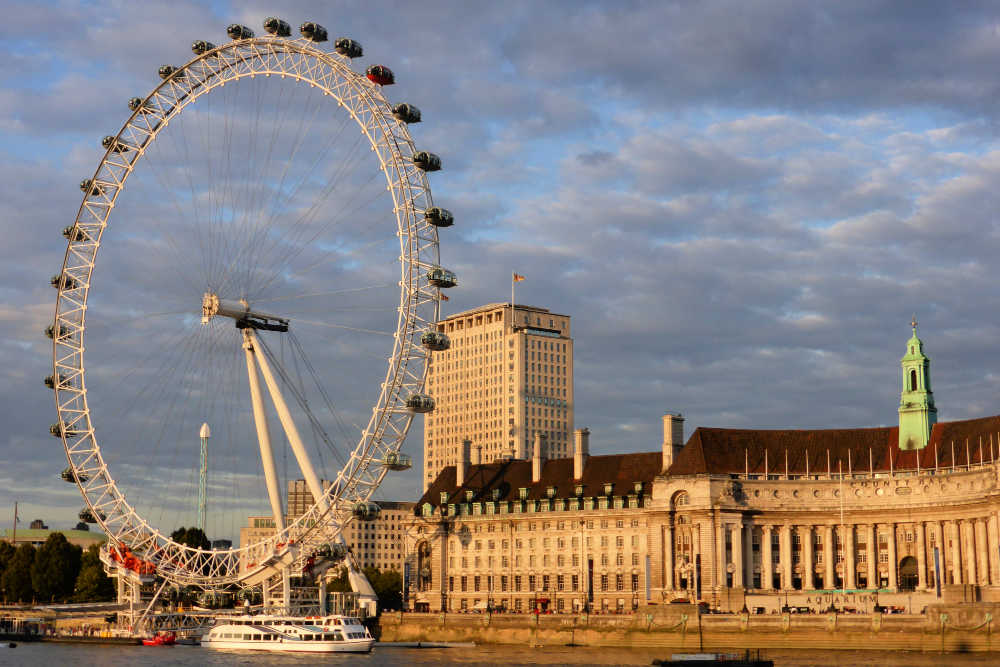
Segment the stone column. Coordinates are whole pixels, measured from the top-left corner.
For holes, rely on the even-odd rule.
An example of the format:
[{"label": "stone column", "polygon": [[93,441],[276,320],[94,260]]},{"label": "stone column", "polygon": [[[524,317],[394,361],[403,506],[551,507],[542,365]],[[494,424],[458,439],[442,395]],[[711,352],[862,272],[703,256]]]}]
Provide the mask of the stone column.
[{"label": "stone column", "polygon": [[786,524],[781,527],[779,544],[780,550],[781,580],[782,588],[788,590],[793,588],[792,579],[792,569],[791,538],[792,527]]},{"label": "stone column", "polygon": [[834,589],[835,564],[834,547],[834,528],[828,524],[825,528],[824,539],[824,559],[825,563],[824,588],[828,590]]},{"label": "stone column", "polygon": [[803,565],[804,572],[803,585],[803,590],[811,590],[815,588],[814,579],[814,573],[813,554],[814,550],[813,537],[813,527],[810,525],[799,527],[800,539],[802,543],[804,552]]},{"label": "stone column", "polygon": [[734,564],[733,583],[733,588],[744,587],[744,566],[743,557],[744,553],[743,546],[743,527],[742,521],[733,527],[731,535],[733,564]]},{"label": "stone column", "polygon": [[961,553],[961,533],[959,528],[959,524],[955,521],[948,521],[948,532],[951,537],[952,535],[951,566],[953,573],[953,583],[959,585],[963,583]]},{"label": "stone column", "polygon": [[761,563],[762,589],[769,590],[773,588],[773,578],[772,565],[773,567],[771,532],[773,526],[767,525],[762,526],[761,547]]},{"label": "stone column", "polygon": [[896,523],[890,523],[887,525],[888,531],[888,561],[889,559],[888,578],[889,588],[892,590],[898,590],[898,568],[896,542]]},{"label": "stone column", "polygon": [[864,526],[866,538],[867,583],[867,589],[878,589],[878,571],[877,552],[876,548],[877,542],[877,527],[873,524],[868,524]]},{"label": "stone column", "polygon": [[974,519],[976,549],[977,557],[977,563],[978,583],[981,585],[988,585],[989,581],[988,552],[989,552],[988,541],[986,531],[986,521],[981,518]]},{"label": "stone column", "polygon": [[713,557],[714,562],[712,565],[714,587],[716,591],[726,586],[726,568],[724,527],[720,512],[717,508],[713,513],[714,529],[714,543],[715,547]]},{"label": "stone column", "polygon": [[960,534],[962,542],[962,547],[966,556],[966,575],[964,580],[967,584],[975,585],[977,581],[977,575],[975,545],[974,526],[970,520],[962,520],[960,524]]},{"label": "stone column", "polygon": [[746,524],[744,528],[743,544],[744,548],[744,584],[745,588],[754,588],[754,583],[753,552],[752,548],[753,528],[753,524]]},{"label": "stone column", "polygon": [[927,588],[927,565],[926,542],[924,523],[918,521],[915,525],[915,536],[917,543],[918,585],[918,589],[922,590]]},{"label": "stone column", "polygon": [[856,589],[855,562],[856,557],[855,540],[855,530],[853,525],[849,524],[844,527],[845,533],[844,537],[845,553],[844,565],[845,575],[844,580],[846,589]]},{"label": "stone column", "polygon": [[662,584],[664,590],[675,590],[674,571],[674,530],[672,520],[668,517],[667,525],[664,527],[663,562],[663,576],[664,580]]},{"label": "stone column", "polygon": [[988,559],[989,561],[989,584],[994,585],[1000,584],[1000,562],[998,562],[998,551],[1000,551],[1000,547],[998,547],[998,532],[997,517],[991,514],[988,519],[987,526]]}]

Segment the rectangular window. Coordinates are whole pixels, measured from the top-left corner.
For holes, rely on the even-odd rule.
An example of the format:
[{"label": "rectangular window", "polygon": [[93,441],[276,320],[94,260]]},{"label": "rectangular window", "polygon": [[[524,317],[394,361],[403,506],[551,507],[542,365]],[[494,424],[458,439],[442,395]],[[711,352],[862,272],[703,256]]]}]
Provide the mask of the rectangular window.
[{"label": "rectangular window", "polygon": [[528,585],[529,591],[536,591],[536,575],[528,575]]},{"label": "rectangular window", "polygon": [[607,574],[602,574],[600,578],[601,591],[608,591],[609,585],[609,578]]},{"label": "rectangular window", "polygon": [[571,590],[577,591],[579,587],[579,575],[575,574],[571,578]]},{"label": "rectangular window", "polygon": [[636,572],[631,575],[631,591],[637,591],[639,586],[639,576]]},{"label": "rectangular window", "polygon": [[479,592],[480,590],[481,579],[478,575],[474,577],[474,592]]},{"label": "rectangular window", "polygon": [[624,590],[624,576],[621,574],[616,574],[616,591],[620,591]]},{"label": "rectangular window", "polygon": [[520,592],[521,590],[521,575],[515,575],[514,578],[514,591],[516,592]]},{"label": "rectangular window", "polygon": [[461,592],[467,592],[467,576],[461,576],[460,582],[460,586]]},{"label": "rectangular window", "polygon": [[546,591],[550,590],[550,575],[543,575],[542,580],[542,591]]}]

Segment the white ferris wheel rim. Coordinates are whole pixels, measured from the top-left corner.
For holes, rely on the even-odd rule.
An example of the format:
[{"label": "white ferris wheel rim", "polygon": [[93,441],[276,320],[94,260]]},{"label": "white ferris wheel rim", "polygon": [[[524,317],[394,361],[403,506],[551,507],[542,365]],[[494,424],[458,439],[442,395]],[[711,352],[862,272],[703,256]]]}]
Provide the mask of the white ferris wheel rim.
[{"label": "white ferris wheel rim", "polygon": [[[88,507],[113,544],[126,546],[138,556],[156,563],[158,574],[178,584],[201,586],[240,583],[240,561],[262,561],[291,544],[316,545],[333,540],[351,517],[350,507],[368,500],[387,472],[386,455],[398,453],[414,416],[405,404],[408,396],[422,392],[429,352],[420,347],[420,334],[433,330],[439,314],[440,290],[422,280],[424,272],[439,265],[437,229],[420,215],[434,205],[424,171],[414,163],[415,146],[404,122],[396,120],[380,89],[350,67],[346,58],[320,50],[311,41],[267,36],[233,41],[196,56],[157,86],[127,120],[101,160],[88,186],[70,234],[61,271],[53,327],[53,379],[60,438],[76,483]],[[392,195],[400,244],[400,302],[392,352],[381,391],[369,421],[345,466],[338,473],[323,504],[317,498],[303,515],[276,535],[243,547],[207,552],[177,543],[149,523],[128,502],[112,476],[98,444],[87,400],[83,355],[87,299],[98,250],[116,200],[143,153],[174,116],[199,97],[231,81],[260,75],[291,77],[318,88],[346,110],[361,128],[379,161]]]}]

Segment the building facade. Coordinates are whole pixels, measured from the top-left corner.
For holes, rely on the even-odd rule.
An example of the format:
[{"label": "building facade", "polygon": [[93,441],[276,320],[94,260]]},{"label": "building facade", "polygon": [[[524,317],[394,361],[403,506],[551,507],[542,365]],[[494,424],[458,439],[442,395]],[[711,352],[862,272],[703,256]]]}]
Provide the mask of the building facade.
[{"label": "building facade", "polygon": [[787,606],[864,611],[890,606],[917,612],[934,601],[1000,601],[1000,416],[950,422],[929,421],[924,447],[910,429],[914,392],[929,391],[929,366],[915,333],[905,357],[899,427],[823,430],[696,429],[682,448],[682,420],[666,415],[661,452],[591,457],[585,431],[577,432],[573,458],[473,464],[465,460],[441,472],[419,502],[407,532],[409,608],[429,611],[485,608],[618,611],[680,599],[702,601],[725,611],[773,612]]},{"label": "building facade", "polygon": [[[361,568],[372,566],[380,570],[395,570],[401,572],[404,552],[403,525],[413,514],[414,502],[375,501],[381,509],[378,516],[370,521],[351,520],[344,528],[342,535]],[[287,493],[287,511],[286,522],[291,523],[303,514],[312,505],[313,497],[304,480],[293,480],[288,482]],[[251,516],[240,531],[240,548],[265,539],[275,534],[275,522],[272,516]],[[331,483],[323,479],[324,489]]]},{"label": "building facade", "polygon": [[450,348],[433,354],[429,361],[426,390],[435,400],[435,410],[425,416],[423,448],[424,457],[423,486],[425,491],[444,468],[456,465],[462,441],[468,439],[481,461],[528,457],[536,433],[546,434],[547,458],[569,456],[574,423],[573,410],[573,345],[569,316],[552,313],[543,308],[498,303],[459,313],[438,323],[438,331],[449,336]]}]

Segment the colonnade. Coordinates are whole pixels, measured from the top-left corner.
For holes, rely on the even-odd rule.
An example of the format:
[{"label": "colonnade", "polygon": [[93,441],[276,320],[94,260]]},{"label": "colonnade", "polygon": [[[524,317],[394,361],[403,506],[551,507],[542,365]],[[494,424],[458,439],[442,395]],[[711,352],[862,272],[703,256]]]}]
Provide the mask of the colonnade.
[{"label": "colonnade", "polygon": [[[966,518],[947,518],[905,522],[886,521],[808,522],[762,520],[718,511],[691,517],[682,523],[669,519],[662,530],[664,590],[681,590],[694,588],[695,561],[699,562],[702,589],[727,587],[764,590],[905,589],[927,590],[934,587],[939,570],[942,584],[1000,586],[1000,513]],[[690,537],[690,553],[677,550],[678,537],[687,533]],[[915,581],[908,566],[901,581],[900,564],[911,557],[915,560]]]}]

